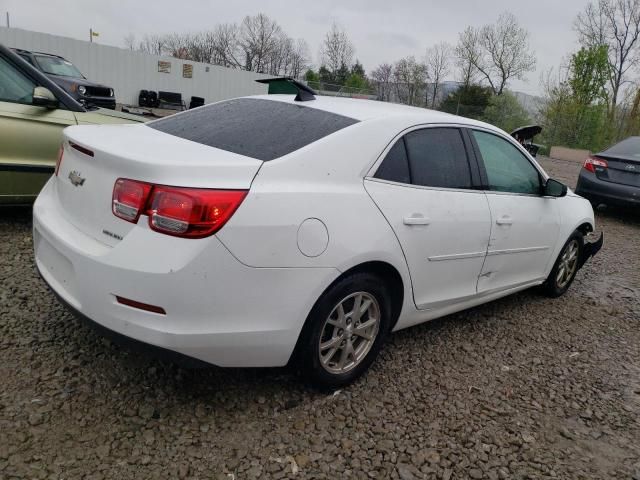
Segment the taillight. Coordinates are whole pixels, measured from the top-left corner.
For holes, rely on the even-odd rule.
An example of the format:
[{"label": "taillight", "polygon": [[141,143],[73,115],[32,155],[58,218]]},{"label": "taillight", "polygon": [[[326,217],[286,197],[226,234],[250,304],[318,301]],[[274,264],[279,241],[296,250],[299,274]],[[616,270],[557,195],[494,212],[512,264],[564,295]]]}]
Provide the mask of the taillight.
[{"label": "taillight", "polygon": [[162,233],[187,238],[201,238],[214,234],[226,223],[240,205],[247,194],[247,190],[227,190],[203,189],[157,185],[126,179],[118,179],[114,187],[113,196],[113,213],[118,217],[136,224],[141,214],[148,215],[150,229]]},{"label": "taillight", "polygon": [[148,213],[151,229],[167,234],[191,238],[202,238],[213,234],[223,226],[239,206],[245,197],[247,192],[243,190],[217,190],[156,186],[153,190]]},{"label": "taillight", "polygon": [[118,217],[133,223],[137,223],[140,214],[144,212],[148,197],[152,187],[150,184],[122,178],[116,181],[113,192],[112,201],[112,212]]},{"label": "taillight", "polygon": [[57,158],[56,162],[55,171],[55,176],[59,176],[58,175],[62,160],[64,151],[63,145],[61,145],[59,149]]},{"label": "taillight", "polygon": [[597,168],[608,168],[608,164],[605,160],[594,157],[588,157],[585,161],[583,167],[590,172],[595,173]]}]

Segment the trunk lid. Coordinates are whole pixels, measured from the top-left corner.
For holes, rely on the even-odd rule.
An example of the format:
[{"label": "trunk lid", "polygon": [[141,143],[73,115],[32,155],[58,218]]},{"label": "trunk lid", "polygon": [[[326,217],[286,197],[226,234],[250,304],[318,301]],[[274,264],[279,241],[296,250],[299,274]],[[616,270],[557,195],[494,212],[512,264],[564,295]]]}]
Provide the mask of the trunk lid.
[{"label": "trunk lid", "polygon": [[625,158],[613,155],[608,155],[604,152],[595,156],[597,158],[601,158],[607,162],[609,168],[600,169],[596,169],[596,176],[601,180],[621,184],[640,187],[640,160]]},{"label": "trunk lid", "polygon": [[[249,189],[254,178],[263,162],[258,160],[182,139],[142,125],[106,125],[100,126],[76,126],[64,129],[64,154],[56,180],[56,192],[61,209],[69,221],[81,231],[106,244],[114,246],[130,232],[136,225],[116,217],[112,212],[112,197],[114,185],[118,178],[126,178],[156,184],[183,187],[222,189]],[[146,217],[142,217],[138,223],[146,222]]]}]

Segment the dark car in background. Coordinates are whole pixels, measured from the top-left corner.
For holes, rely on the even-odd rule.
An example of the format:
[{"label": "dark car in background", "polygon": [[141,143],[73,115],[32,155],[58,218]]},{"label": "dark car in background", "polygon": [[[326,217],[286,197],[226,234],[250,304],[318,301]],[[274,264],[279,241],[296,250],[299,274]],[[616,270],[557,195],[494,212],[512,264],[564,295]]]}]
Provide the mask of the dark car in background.
[{"label": "dark car in background", "polygon": [[79,102],[86,106],[93,106],[112,109],[116,107],[115,97],[113,89],[107,86],[93,82],[87,79],[71,62],[60,56],[46,53],[29,51],[21,49],[14,49],[15,52],[36,68],[42,72]]},{"label": "dark car in background", "polygon": [[632,136],[599,153],[594,154],[587,158],[580,173],[576,189],[576,193],[588,199],[595,205],[602,203],[615,205],[640,207],[640,136]]}]

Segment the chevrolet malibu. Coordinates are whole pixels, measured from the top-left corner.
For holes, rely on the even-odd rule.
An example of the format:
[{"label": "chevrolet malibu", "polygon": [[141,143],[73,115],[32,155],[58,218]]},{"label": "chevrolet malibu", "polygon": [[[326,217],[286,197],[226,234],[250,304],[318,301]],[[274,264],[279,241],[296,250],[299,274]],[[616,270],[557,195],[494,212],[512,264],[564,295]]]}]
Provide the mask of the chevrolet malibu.
[{"label": "chevrolet malibu", "polygon": [[423,109],[364,100],[317,97],[301,89],[301,94],[256,96],[219,102],[142,125],[75,126],[65,129],[61,160],[33,207],[35,256],[40,274],[66,306],[82,318],[128,338],[218,366],[241,367],[294,365],[310,381],[325,388],[342,386],[354,380],[372,364],[389,333],[539,285],[553,298],[567,291],[581,265],[600,248],[603,240],[586,241],[595,224],[591,204],[548,176],[520,145],[498,128],[480,122]]}]

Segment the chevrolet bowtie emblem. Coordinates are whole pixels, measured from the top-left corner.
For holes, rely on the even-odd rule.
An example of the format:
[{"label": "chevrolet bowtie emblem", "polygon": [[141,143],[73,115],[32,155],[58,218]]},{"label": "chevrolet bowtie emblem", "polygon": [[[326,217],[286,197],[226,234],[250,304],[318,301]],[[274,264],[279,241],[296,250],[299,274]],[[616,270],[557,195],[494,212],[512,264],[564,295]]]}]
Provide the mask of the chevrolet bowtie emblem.
[{"label": "chevrolet bowtie emblem", "polygon": [[77,186],[81,186],[85,183],[85,178],[81,177],[79,172],[78,172],[74,170],[70,172],[68,177],[72,184],[77,187]]}]

